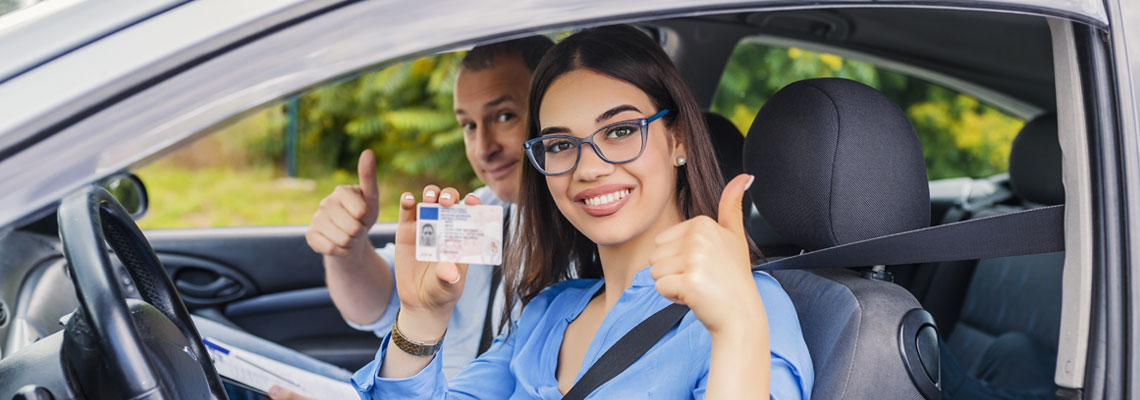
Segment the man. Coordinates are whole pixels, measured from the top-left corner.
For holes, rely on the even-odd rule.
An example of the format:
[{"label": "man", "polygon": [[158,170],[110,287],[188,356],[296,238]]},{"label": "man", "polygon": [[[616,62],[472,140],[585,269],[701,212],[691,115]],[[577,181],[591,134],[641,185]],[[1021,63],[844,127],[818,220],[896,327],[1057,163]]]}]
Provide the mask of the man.
[{"label": "man", "polygon": [[[456,80],[454,95],[454,113],[464,132],[466,154],[477,176],[487,185],[474,191],[484,204],[508,207],[517,199],[519,174],[523,161],[522,143],[525,139],[525,114],[530,77],[542,56],[554,43],[539,35],[475,48],[466,55]],[[378,213],[374,155],[365,150],[358,166],[361,181],[359,186],[341,186],[323,200],[306,235],[309,245],[324,256],[326,279],[332,299],[346,321],[357,329],[370,330],[382,337],[391,328],[399,302],[394,287],[392,268],[395,252],[394,244],[374,252],[367,234]],[[449,326],[442,353],[444,370],[450,377],[489,345],[499,318],[488,311],[503,309],[493,303],[492,288],[498,284],[496,269],[485,265],[470,265],[465,289]],[[430,189],[422,195],[431,199],[440,194]]]},{"label": "man", "polygon": [[[540,59],[554,43],[541,35],[476,47],[466,54],[457,77],[454,92],[454,113],[464,132],[466,155],[475,173],[487,185],[474,191],[484,205],[502,205],[507,216],[518,195],[519,174],[523,161],[522,143],[525,139],[525,117],[530,78]],[[396,250],[392,243],[381,249],[372,248],[367,233],[378,217],[379,203],[374,154],[366,149],[358,162],[359,186],[339,186],[321,202],[306,233],[306,240],[313,250],[323,255],[327,285],[334,303],[347,323],[357,329],[373,331],[382,338],[392,326],[400,302],[394,289],[393,264]],[[504,303],[497,267],[471,264],[468,269],[464,292],[451,319],[441,354],[444,372],[450,377],[488,347],[497,329]],[[306,357],[271,343],[234,332],[211,321],[195,318],[204,336],[216,335],[223,341],[336,379],[347,380],[347,371]],[[271,394],[275,398],[292,398],[288,390]],[[434,197],[440,194],[429,190],[423,196]]]}]

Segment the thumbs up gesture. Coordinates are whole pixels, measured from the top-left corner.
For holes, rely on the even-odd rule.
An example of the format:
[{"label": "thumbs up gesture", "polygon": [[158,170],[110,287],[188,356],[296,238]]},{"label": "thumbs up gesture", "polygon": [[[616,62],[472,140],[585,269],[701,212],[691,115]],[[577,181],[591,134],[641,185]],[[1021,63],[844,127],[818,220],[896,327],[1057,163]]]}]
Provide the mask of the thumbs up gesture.
[{"label": "thumbs up gesture", "polygon": [[379,210],[375,154],[370,150],[366,150],[361,154],[358,164],[359,185],[340,185],[328,196],[322,200],[305,235],[308,244],[315,252],[330,256],[343,257],[357,251],[374,251],[368,238],[368,232],[377,219]]},{"label": "thumbs up gesture", "polygon": [[656,247],[651,258],[651,275],[656,281],[656,289],[664,297],[676,303],[687,305],[712,335],[733,329],[736,322],[743,320],[739,311],[744,307],[763,307],[752,273],[748,244],[743,224],[741,201],[753,178],[742,173],[730,181],[724,189],[719,204],[718,221],[706,216],[698,216],[674,226],[658,235],[655,240]]}]

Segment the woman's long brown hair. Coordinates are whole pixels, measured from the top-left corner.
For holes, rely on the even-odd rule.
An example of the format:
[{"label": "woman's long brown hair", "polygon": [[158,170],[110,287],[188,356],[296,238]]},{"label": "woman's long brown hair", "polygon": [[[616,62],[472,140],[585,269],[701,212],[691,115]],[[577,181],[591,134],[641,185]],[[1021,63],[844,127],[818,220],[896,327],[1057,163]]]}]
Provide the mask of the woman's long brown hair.
[{"label": "woman's long brown hair", "polygon": [[[679,140],[686,150],[688,163],[677,169],[676,191],[679,206],[686,220],[703,214],[716,219],[720,195],[726,183],[721,174],[702,113],[682,78],[660,46],[643,33],[629,26],[612,26],[581,30],[559,43],[546,54],[535,70],[529,94],[527,126],[528,139],[537,137],[542,125],[538,118],[542,99],[553,82],[567,73],[581,69],[593,71],[630,84],[645,92],[658,110],[670,109],[662,119],[672,135],[667,141]],[[516,298],[526,304],[546,287],[571,277],[573,267],[578,278],[601,278],[602,274],[597,245],[575,228],[559,211],[551,196],[544,176],[529,163],[524,162],[520,184],[519,203],[520,216],[513,227],[503,275],[507,307],[502,316],[500,327],[508,326]],[[749,238],[750,257],[755,265],[761,258],[760,252]],[[648,140],[660,140],[651,136]]]}]

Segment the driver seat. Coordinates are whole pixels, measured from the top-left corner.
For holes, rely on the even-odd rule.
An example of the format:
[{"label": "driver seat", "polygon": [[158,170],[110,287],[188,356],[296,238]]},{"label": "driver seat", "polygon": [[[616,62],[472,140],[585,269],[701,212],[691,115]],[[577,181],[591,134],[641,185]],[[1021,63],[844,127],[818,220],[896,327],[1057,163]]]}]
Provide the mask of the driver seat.
[{"label": "driver seat", "polygon": [[[845,79],[825,78],[793,82],[774,95],[758,113],[745,140],[744,169],[756,179],[749,192],[756,207],[776,233],[806,252],[884,235],[926,227],[930,220],[929,194],[922,149],[912,125],[898,106],[873,88]],[[918,399],[940,398],[939,386],[938,333],[932,318],[907,289],[883,279],[882,274],[845,269],[787,270],[773,272],[795,304],[816,375],[812,397],[823,399],[860,398]]]}]

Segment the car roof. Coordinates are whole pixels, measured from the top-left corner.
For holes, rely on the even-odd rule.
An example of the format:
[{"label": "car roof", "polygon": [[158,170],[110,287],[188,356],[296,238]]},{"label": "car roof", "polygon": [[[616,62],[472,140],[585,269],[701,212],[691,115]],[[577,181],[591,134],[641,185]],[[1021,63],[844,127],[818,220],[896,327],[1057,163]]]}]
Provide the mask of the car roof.
[{"label": "car roof", "polygon": [[[170,2],[130,9],[104,23],[84,23],[61,38],[49,40],[36,35],[52,35],[40,26],[62,25],[71,11],[58,11],[26,23],[10,23],[38,10],[36,5],[0,18],[0,49],[22,48],[13,41],[30,40],[43,46],[14,61],[0,63],[0,125],[0,213],[0,227],[4,227],[38,209],[43,210],[65,194],[99,178],[124,169],[246,111],[334,77],[393,60],[556,28],[762,9],[766,6],[795,8],[782,0],[640,0],[617,3],[595,0],[567,4],[556,1],[446,1],[426,3],[275,0],[202,0],[187,2]],[[866,1],[865,5],[933,6],[1038,13],[1074,19],[1102,27],[1108,24],[1103,4],[1096,0],[941,0],[933,1]],[[108,12],[116,2],[109,2],[93,12]],[[812,1],[802,7],[818,7],[830,1]],[[834,1],[845,8],[864,2]]]}]

